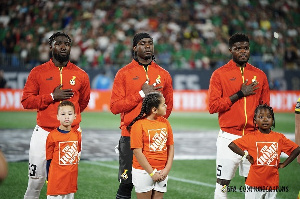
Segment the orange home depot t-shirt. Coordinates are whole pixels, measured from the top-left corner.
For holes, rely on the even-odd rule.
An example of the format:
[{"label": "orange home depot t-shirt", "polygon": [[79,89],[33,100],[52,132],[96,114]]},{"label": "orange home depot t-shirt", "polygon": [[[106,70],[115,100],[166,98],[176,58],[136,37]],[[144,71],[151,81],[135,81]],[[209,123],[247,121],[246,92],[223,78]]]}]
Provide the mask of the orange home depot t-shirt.
[{"label": "orange home depot t-shirt", "polygon": [[[165,166],[167,162],[167,145],[173,145],[174,143],[172,130],[170,124],[164,117],[160,117],[155,120],[142,119],[137,121],[132,127],[130,132],[131,134],[131,149],[142,148],[143,153],[147,159],[150,165],[158,170],[162,170]],[[140,169],[144,170],[138,162],[135,156],[133,156],[133,168]]]},{"label": "orange home depot t-shirt", "polygon": [[248,134],[240,138],[232,141],[243,150],[247,150],[254,160],[254,164],[251,165],[249,173],[245,184],[252,187],[263,187],[274,189],[279,186],[279,180],[278,165],[280,162],[280,157],[281,151],[289,155],[290,155],[292,151],[298,147],[298,145],[292,141],[286,138],[283,134],[272,131],[268,134],[264,134],[257,130],[253,133]]},{"label": "orange home depot t-shirt", "polygon": [[55,129],[48,134],[46,145],[46,159],[48,160],[52,159],[49,170],[48,176],[47,195],[62,195],[71,193],[75,193],[77,190],[78,164],[78,154],[81,150],[81,133],[74,129],[67,133],[62,133]]}]

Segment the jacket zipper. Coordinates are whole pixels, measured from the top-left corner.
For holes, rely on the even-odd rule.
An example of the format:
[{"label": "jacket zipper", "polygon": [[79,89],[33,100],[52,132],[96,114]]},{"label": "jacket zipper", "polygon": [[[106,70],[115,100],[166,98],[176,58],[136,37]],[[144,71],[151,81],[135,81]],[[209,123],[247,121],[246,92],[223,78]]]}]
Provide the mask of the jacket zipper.
[{"label": "jacket zipper", "polygon": [[[244,136],[246,124],[247,124],[247,115],[246,106],[247,100],[246,102],[246,97],[242,97],[244,98],[244,109],[245,119],[245,123],[242,131],[242,135]],[[245,82],[244,73],[244,67],[241,67],[240,69],[241,71],[243,83]]]},{"label": "jacket zipper", "polygon": [[[146,82],[149,78],[148,77],[148,70],[149,66],[148,64],[147,69],[143,66],[144,71],[145,69],[146,77]],[[150,83],[150,82],[149,81],[149,83]]]},{"label": "jacket zipper", "polygon": [[[62,81],[62,73],[63,67],[61,67],[60,69],[59,67],[60,73],[60,84],[61,86],[63,82]],[[59,88],[62,89],[62,88],[63,87]],[[61,100],[60,103],[62,102]]]},{"label": "jacket zipper", "polygon": [[[63,67],[61,67],[60,69],[59,67],[60,73],[60,83],[62,86],[62,73]],[[62,88],[61,87],[61,89],[62,89]]]}]

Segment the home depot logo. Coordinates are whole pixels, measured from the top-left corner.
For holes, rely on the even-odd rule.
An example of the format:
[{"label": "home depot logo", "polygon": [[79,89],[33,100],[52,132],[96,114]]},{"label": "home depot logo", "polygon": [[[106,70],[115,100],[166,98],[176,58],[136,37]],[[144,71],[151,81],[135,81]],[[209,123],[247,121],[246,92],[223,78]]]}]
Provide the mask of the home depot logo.
[{"label": "home depot logo", "polygon": [[78,164],[78,141],[68,141],[64,142],[59,142],[59,165],[67,165]]},{"label": "home depot logo", "polygon": [[276,142],[256,142],[257,152],[257,165],[273,166],[277,166],[278,152],[278,143]]},{"label": "home depot logo", "polygon": [[161,128],[163,129],[158,129],[150,130],[148,131],[149,135],[149,145],[150,151],[161,151],[166,150],[166,145],[168,134],[166,128]]}]

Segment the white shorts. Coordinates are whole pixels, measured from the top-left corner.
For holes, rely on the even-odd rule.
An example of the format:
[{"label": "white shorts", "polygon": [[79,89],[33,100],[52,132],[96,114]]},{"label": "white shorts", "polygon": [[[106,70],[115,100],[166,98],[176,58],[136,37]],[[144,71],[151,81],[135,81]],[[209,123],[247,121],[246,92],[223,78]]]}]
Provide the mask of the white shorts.
[{"label": "white shorts", "polygon": [[50,132],[46,131],[37,125],[36,126],[35,128],[34,128],[30,143],[29,156],[29,177],[32,178],[45,178],[46,176],[46,140],[49,133]]},{"label": "white shorts", "polygon": [[247,185],[244,186],[246,187],[245,194],[245,199],[262,199],[260,198],[269,199],[276,199],[277,192],[275,191],[277,190],[273,191],[262,190],[260,191],[256,191],[252,188],[251,190],[251,187]]},{"label": "white shorts", "polygon": [[242,137],[237,135],[236,135],[225,132],[221,130],[220,129],[216,144],[217,146],[217,153],[216,166],[216,170],[217,178],[221,179],[230,180],[235,176],[235,173],[238,166],[239,166],[239,175],[242,176],[247,177],[249,172],[250,166],[250,162],[246,159],[242,161],[242,156],[239,155],[233,152],[228,146],[232,141],[236,139]]},{"label": "white shorts", "polygon": [[143,170],[132,168],[132,182],[135,188],[135,192],[138,193],[142,193],[147,192],[151,190],[155,190],[156,191],[165,193],[167,191],[167,187],[168,175],[165,180],[160,182],[154,182],[148,173],[144,170]]},{"label": "white shorts", "polygon": [[71,194],[61,195],[47,195],[47,199],[74,199],[74,193],[69,193]]}]

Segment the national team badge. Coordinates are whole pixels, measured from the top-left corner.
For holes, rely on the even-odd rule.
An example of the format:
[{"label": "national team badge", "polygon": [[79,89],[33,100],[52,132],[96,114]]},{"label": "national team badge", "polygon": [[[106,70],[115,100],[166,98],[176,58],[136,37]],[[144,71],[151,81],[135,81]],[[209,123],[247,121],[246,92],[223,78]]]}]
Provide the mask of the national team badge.
[{"label": "national team badge", "polygon": [[252,80],[252,82],[256,82],[256,76],[254,76]]},{"label": "national team badge", "polygon": [[73,76],[71,80],[70,79],[70,84],[73,85],[75,85],[75,82],[76,76]]},{"label": "national team badge", "polygon": [[152,85],[155,86],[161,83],[161,79],[160,81],[161,78],[159,74],[158,77],[156,79],[155,83]]},{"label": "national team badge", "polygon": [[128,178],[127,171],[129,170],[125,169],[124,170],[124,171],[121,175],[121,177],[125,180],[129,179]]}]

